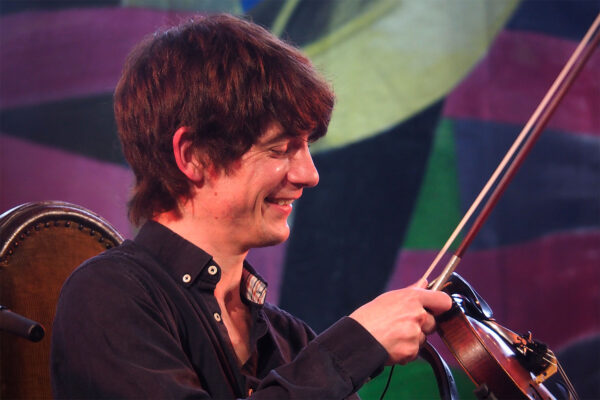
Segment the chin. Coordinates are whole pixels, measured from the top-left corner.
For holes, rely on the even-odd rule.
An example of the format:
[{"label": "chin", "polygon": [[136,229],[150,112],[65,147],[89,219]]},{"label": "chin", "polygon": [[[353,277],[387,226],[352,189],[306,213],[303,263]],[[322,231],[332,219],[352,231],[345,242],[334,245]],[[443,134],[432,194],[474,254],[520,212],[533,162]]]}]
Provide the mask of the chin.
[{"label": "chin", "polygon": [[290,234],[289,228],[281,232],[273,233],[269,235],[265,235],[261,238],[262,240],[254,247],[265,247],[277,245],[286,241]]}]

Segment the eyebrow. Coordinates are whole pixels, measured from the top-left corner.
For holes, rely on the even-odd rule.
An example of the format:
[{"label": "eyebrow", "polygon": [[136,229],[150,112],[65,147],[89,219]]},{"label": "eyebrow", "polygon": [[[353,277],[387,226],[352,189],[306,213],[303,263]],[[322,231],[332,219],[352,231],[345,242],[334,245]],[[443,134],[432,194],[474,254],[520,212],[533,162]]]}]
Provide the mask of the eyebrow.
[{"label": "eyebrow", "polygon": [[294,136],[285,133],[285,131],[283,131],[270,138],[265,140],[263,135],[263,141],[259,139],[259,143],[264,145],[268,145],[284,140],[288,139],[293,137]]},{"label": "eyebrow", "polygon": [[309,143],[315,141],[311,139],[311,135],[308,135],[305,140],[301,135],[296,135],[288,133],[284,130],[283,130],[271,138],[264,140],[259,139],[257,144],[266,146],[274,144],[281,141],[292,139],[299,139],[305,141]]}]

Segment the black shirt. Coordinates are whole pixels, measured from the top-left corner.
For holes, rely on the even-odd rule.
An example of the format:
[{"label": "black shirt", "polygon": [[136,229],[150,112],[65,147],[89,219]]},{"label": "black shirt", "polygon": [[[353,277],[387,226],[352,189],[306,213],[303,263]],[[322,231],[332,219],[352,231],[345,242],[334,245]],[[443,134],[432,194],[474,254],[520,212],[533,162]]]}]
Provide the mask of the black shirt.
[{"label": "black shirt", "polygon": [[249,396],[255,398],[341,399],[350,396],[373,374],[379,370],[387,359],[387,352],[363,327],[346,316],[318,336],[302,321],[264,301],[267,286],[246,262],[241,296],[249,307],[251,315],[250,344],[252,355],[246,365],[239,366],[212,290],[220,278],[220,268],[207,253],[158,223],[149,221],[142,228],[136,238],[85,262],[69,278],[62,289],[52,333],[51,376],[55,398],[241,398]]}]

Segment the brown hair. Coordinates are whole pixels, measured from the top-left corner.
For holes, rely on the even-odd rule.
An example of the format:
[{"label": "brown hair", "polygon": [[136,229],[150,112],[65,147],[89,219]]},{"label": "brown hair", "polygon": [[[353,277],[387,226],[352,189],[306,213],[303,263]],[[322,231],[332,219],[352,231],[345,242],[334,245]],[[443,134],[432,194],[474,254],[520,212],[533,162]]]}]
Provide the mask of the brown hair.
[{"label": "brown hair", "polygon": [[130,54],[115,92],[114,107],[119,134],[125,156],[133,170],[136,180],[132,197],[129,203],[129,217],[135,225],[159,213],[173,210],[178,212],[178,199],[191,197],[191,186],[185,175],[176,167],[172,148],[172,136],[179,127],[186,126],[192,131],[194,147],[202,151],[216,169],[225,171],[253,145],[272,122],[278,121],[290,135],[309,134],[314,141],[326,133],[335,98],[327,82],[316,72],[308,59],[292,46],[280,40],[259,26],[239,18],[221,15],[201,16],[167,30],[158,32],[142,41]]}]

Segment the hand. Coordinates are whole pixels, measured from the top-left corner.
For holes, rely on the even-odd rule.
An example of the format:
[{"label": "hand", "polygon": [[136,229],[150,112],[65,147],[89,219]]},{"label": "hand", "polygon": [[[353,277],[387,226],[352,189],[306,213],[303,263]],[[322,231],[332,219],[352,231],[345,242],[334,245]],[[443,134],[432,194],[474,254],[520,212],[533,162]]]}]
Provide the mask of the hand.
[{"label": "hand", "polygon": [[389,355],[388,364],[405,364],[413,360],[417,357],[421,345],[425,342],[427,334],[432,333],[435,329],[435,321],[434,316],[449,310],[452,304],[450,297],[445,292],[427,290],[427,281],[423,279],[408,287],[384,293],[373,300],[354,311],[350,316],[368,330],[371,334],[387,351]]}]

